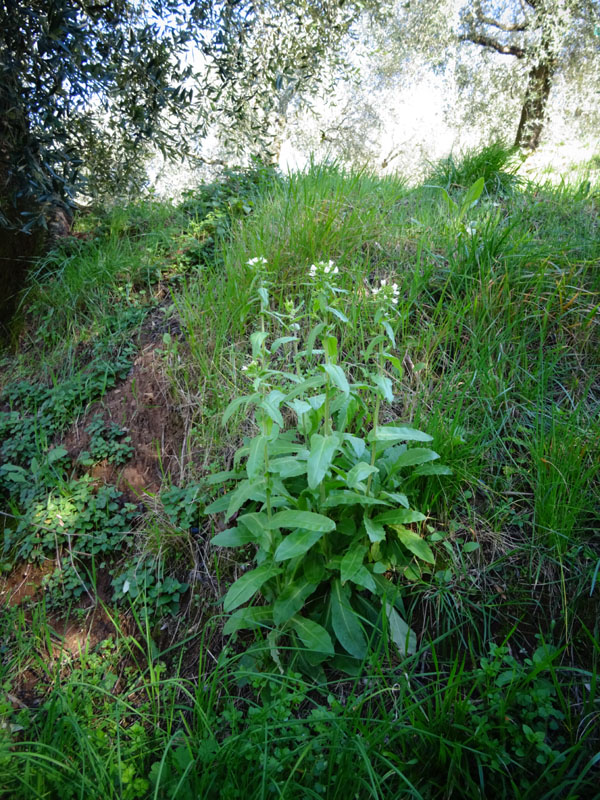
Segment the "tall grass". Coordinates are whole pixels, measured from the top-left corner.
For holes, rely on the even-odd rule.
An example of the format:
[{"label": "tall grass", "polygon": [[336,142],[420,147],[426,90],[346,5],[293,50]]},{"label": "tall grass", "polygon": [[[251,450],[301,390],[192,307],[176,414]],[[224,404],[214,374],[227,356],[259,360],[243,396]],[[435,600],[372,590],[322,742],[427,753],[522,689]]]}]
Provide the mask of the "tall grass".
[{"label": "tall grass", "polygon": [[[122,625],[111,611],[116,630],[108,644],[67,660],[56,658],[51,622],[42,611],[7,610],[3,624],[1,682],[8,697],[0,710],[0,797],[313,798],[592,797],[598,780],[598,580],[600,513],[600,292],[597,187],[538,185],[515,179],[511,152],[498,146],[437,165],[425,186],[409,190],[401,181],[317,165],[288,179],[252,182],[252,212],[232,216],[224,233],[211,241],[211,258],[182,265],[177,252],[189,238],[193,203],[180,210],[155,205],[111,213],[93,238],[56,255],[41,268],[27,299],[29,313],[45,309],[41,323],[28,329],[33,341],[40,336],[48,360],[64,358],[66,337],[80,344],[141,308],[123,335],[136,336],[145,313],[160,305],[177,318],[182,334],[164,340],[162,363],[193,422],[187,436],[189,481],[227,467],[250,423],[238,414],[224,430],[219,418],[232,397],[243,393],[248,334],[257,320],[247,259],[263,255],[272,269],[272,305],[283,313],[285,301],[307,302],[306,274],[312,262],[333,259],[339,267],[346,323],[339,331],[341,357],[348,375],[359,380],[373,321],[365,297],[376,281],[385,277],[400,286],[395,354],[404,366],[389,415],[433,435],[433,446],[454,474],[417,480],[412,488],[443,544],[433,572],[417,582],[400,579],[404,616],[418,636],[419,650],[404,660],[382,645],[353,677],[329,673],[322,686],[272,664],[268,631],[224,641],[217,603],[228,582],[245,565],[216,556],[209,544],[212,522],[199,532],[178,531],[195,566],[203,565],[207,582],[192,584],[189,603],[171,625],[168,643],[138,603]],[[458,198],[480,176],[487,188],[461,229],[437,185]],[[157,512],[137,546],[168,559],[173,530]],[[37,675],[40,707],[13,709],[11,689],[25,675]],[[10,363],[33,369],[24,352]]]}]

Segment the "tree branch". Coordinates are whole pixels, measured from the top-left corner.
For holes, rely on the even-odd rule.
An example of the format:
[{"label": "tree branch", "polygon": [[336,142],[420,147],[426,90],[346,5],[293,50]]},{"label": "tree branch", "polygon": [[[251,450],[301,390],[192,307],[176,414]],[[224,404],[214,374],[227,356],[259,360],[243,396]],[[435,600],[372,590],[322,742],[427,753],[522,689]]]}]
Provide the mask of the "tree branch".
[{"label": "tree branch", "polygon": [[510,33],[513,32],[522,32],[527,30],[527,22],[520,22],[512,24],[503,24],[494,19],[478,13],[477,18],[478,22],[487,25],[492,26],[504,32]]},{"label": "tree branch", "polygon": [[505,55],[511,55],[520,59],[526,57],[526,51],[521,47],[514,45],[505,45],[486,35],[474,33],[460,35],[460,41],[467,41],[495,51]]}]

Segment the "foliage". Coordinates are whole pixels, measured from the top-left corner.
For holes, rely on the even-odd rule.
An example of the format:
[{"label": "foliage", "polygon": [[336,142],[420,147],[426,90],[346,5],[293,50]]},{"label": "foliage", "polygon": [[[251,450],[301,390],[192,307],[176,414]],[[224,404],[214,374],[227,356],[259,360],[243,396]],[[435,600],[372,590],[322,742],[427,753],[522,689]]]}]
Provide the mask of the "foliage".
[{"label": "foliage", "polygon": [[[312,327],[302,347],[296,335],[278,336],[269,344],[268,322],[275,317],[292,333],[299,329],[300,311],[289,302],[285,317],[270,309],[266,261],[259,256],[248,263],[256,272],[257,298],[260,304],[261,329],[250,335],[253,361],[244,368],[254,392],[233,400],[222,417],[225,424],[237,408],[253,408],[259,432],[236,453],[235,464],[246,458],[245,476],[227,472],[210,480],[237,478],[237,487],[207,507],[206,514],[224,510],[226,521],[236,515],[236,526],[218,533],[212,543],[223,547],[254,545],[256,568],[235,581],[223,601],[226,612],[238,610],[224,626],[229,634],[244,628],[267,627],[273,651],[281,634],[288,633],[295,645],[304,644],[311,667],[334,655],[332,634],[350,657],[360,660],[366,657],[373,628],[382,629],[402,654],[415,651],[414,635],[395,609],[402,606],[390,574],[414,580],[429,571],[436,560],[418,525],[426,516],[410,506],[411,482],[418,476],[450,474],[449,468],[433,463],[440,456],[426,446],[408,448],[406,442],[427,443],[432,437],[412,427],[380,424],[381,403],[393,403],[393,383],[387,371],[402,372],[401,362],[392,352],[396,345],[393,310],[398,301],[397,284],[389,285],[385,279],[371,290],[376,306],[373,336],[364,353],[364,378],[352,384],[338,361],[337,325],[349,321],[340,308],[341,289],[335,285],[338,268],[330,261],[311,266],[309,277],[313,291],[308,312]],[[295,374],[278,369],[270,363],[280,348],[293,345]],[[238,609],[259,592],[268,604]],[[296,416],[296,425],[285,424],[281,409],[289,409]],[[360,434],[366,424],[372,426],[366,438]],[[318,366],[313,363],[316,354],[324,358]],[[314,348],[319,338],[323,349]]]},{"label": "foliage", "polygon": [[118,602],[128,598],[133,603],[137,601],[142,603],[141,612],[144,618],[150,617],[159,619],[167,613],[173,615],[178,612],[181,595],[187,591],[188,585],[171,576],[164,576],[160,574],[160,567],[149,559],[139,563],[130,563],[124,571],[119,573],[112,581],[113,591],[113,599]]},{"label": "foliage", "polygon": [[106,423],[103,419],[101,414],[97,413],[85,430],[90,435],[89,451],[82,451],[79,455],[79,462],[87,466],[106,460],[110,463],[123,464],[133,456],[133,448],[131,444],[131,436],[127,435],[125,430],[113,422]]},{"label": "foliage", "polygon": [[516,172],[520,163],[515,148],[506,146],[502,141],[496,141],[487,146],[465,151],[457,155],[451,154],[434,165],[427,179],[427,183],[440,186],[448,191],[460,188],[466,189],[482,177],[484,181],[484,189],[487,194],[505,196],[517,187],[519,180]]}]

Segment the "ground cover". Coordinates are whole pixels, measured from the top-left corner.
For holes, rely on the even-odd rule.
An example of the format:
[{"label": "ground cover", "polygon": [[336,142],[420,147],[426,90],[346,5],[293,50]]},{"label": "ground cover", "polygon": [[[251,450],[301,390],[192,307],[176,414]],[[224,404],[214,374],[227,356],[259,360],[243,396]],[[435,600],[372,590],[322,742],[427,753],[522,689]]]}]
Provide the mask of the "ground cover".
[{"label": "ground cover", "polygon": [[600,508],[598,188],[585,179],[561,185],[525,182],[509,152],[496,147],[437,165],[422,188],[320,165],[285,179],[266,170],[229,174],[225,181],[192,192],[180,206],[147,202],[79,220],[83,237],[66,242],[41,265],[30,283],[14,348],[3,354],[0,487],[3,499],[0,779],[6,797],[416,797],[588,797],[598,783],[598,596]]}]

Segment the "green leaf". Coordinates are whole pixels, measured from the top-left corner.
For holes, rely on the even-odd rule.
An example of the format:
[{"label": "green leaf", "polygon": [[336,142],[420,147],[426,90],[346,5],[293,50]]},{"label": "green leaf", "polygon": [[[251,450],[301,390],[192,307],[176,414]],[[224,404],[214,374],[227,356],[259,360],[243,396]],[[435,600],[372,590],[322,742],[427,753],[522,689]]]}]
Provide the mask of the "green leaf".
[{"label": "green leaf", "polygon": [[211,544],[220,547],[234,547],[244,545],[254,541],[255,537],[250,531],[244,528],[237,527],[227,529],[219,533],[211,540]]},{"label": "green leaf", "polygon": [[268,438],[263,435],[259,435],[252,440],[249,447],[249,453],[246,467],[248,478],[252,480],[259,477],[264,471],[265,463],[265,448]]},{"label": "green leaf", "polygon": [[283,418],[279,409],[276,404],[268,399],[269,398],[264,398],[258,405],[259,408],[265,411],[268,416],[278,425],[282,428],[284,427],[284,423]]},{"label": "green leaf", "polygon": [[271,606],[252,606],[237,610],[232,614],[224,625],[223,632],[226,635],[230,635],[240,630],[247,629],[251,629],[266,626],[273,623],[273,610]]},{"label": "green leaf", "polygon": [[310,358],[312,355],[312,353],[317,336],[326,328],[326,323],[322,322],[313,327],[309,333],[306,340],[306,355]]},{"label": "green leaf", "polygon": [[55,447],[48,451],[47,456],[47,460],[49,464],[51,464],[63,458],[68,455],[68,451],[64,447],[60,446],[59,447]]},{"label": "green leaf", "polygon": [[387,377],[379,374],[376,374],[371,377],[379,390],[381,397],[387,402],[393,402],[394,398],[392,381]]},{"label": "green leaf", "polygon": [[390,324],[387,320],[383,320],[381,324],[386,332],[392,346],[395,347],[396,345],[394,332]]},{"label": "green leaf", "polygon": [[270,549],[272,540],[272,533],[268,525],[268,517],[266,513],[262,512],[253,512],[242,515],[238,517],[238,523],[246,528],[252,534],[253,538],[262,548],[268,551]]},{"label": "green leaf", "polygon": [[398,427],[378,426],[376,430],[371,430],[368,436],[368,442],[376,441],[390,444],[401,441],[415,441],[428,442],[433,440],[433,437],[421,431],[406,427]]},{"label": "green leaf", "polygon": [[418,511],[407,509],[397,509],[385,512],[376,516],[374,521],[379,524],[385,524],[389,525],[400,524],[407,524],[422,521],[426,519],[425,515]]},{"label": "green leaf", "polygon": [[225,471],[221,471],[205,477],[202,481],[207,485],[216,485],[231,479],[238,479],[243,477],[243,472],[236,470],[227,470]]},{"label": "green leaf", "polygon": [[273,618],[276,625],[282,625],[303,608],[306,600],[316,589],[318,585],[304,582],[295,582],[289,584],[284,588],[275,601],[273,609]]},{"label": "green leaf", "polygon": [[401,526],[392,526],[396,532],[401,543],[412,553],[422,560],[432,564],[435,563],[435,558],[427,542],[417,534],[415,532]]},{"label": "green leaf", "polygon": [[261,490],[264,490],[264,479],[257,481],[249,481],[245,480],[241,482],[235,490],[228,495],[229,501],[225,517],[227,519],[234,515],[248,500]]},{"label": "green leaf", "polygon": [[297,337],[293,336],[284,336],[278,338],[274,340],[271,346],[271,353],[275,353],[277,349],[283,345],[290,343],[294,341],[297,341]]},{"label": "green leaf", "polygon": [[370,591],[374,594],[377,594],[377,586],[371,573],[366,566],[362,565],[350,580],[360,586]]},{"label": "green leaf", "polygon": [[350,392],[350,386],[343,370],[340,366],[332,364],[325,364],[321,367],[329,376],[333,384],[342,391],[347,397]]},{"label": "green leaf", "polygon": [[313,652],[322,653],[329,656],[334,656],[334,648],[329,634],[326,629],[317,623],[300,615],[296,615],[290,620],[290,624],[306,647]]},{"label": "green leaf", "polygon": [[379,471],[377,467],[361,461],[354,465],[347,475],[346,481],[348,486],[353,489],[356,488],[356,485],[361,482],[371,474]]},{"label": "green leaf", "polygon": [[470,207],[474,205],[479,199],[483,191],[485,183],[484,177],[481,177],[471,185],[466,194],[462,202],[461,210],[461,214],[465,212]]},{"label": "green leaf", "polygon": [[374,543],[382,541],[386,538],[386,533],[383,525],[365,516],[364,519],[365,528],[370,541]]},{"label": "green leaf", "polygon": [[324,531],[317,531],[297,530],[285,537],[281,543],[277,548],[273,557],[277,561],[281,561],[294,558],[307,552],[323,535]]},{"label": "green leaf", "polygon": [[468,553],[474,552],[478,550],[480,548],[480,544],[477,542],[471,541],[465,543],[462,548],[463,552]]},{"label": "green leaf", "polygon": [[412,476],[444,475],[452,475],[453,473],[452,469],[445,465],[441,464],[426,464],[419,467],[412,472]]},{"label": "green leaf", "polygon": [[307,469],[307,465],[306,461],[299,460],[297,456],[284,457],[271,460],[269,464],[269,472],[277,474],[283,479],[299,476],[306,473]]},{"label": "green leaf", "polygon": [[290,401],[309,390],[321,386],[325,383],[326,379],[324,373],[319,373],[297,384],[286,394],[285,398],[286,402]]},{"label": "green leaf", "polygon": [[252,354],[255,359],[259,356],[263,345],[269,334],[263,331],[256,331],[250,335],[250,339],[252,347]]},{"label": "green leaf", "polygon": [[363,659],[367,652],[367,644],[365,636],[357,616],[350,604],[350,592],[348,588],[343,586],[339,579],[332,580],[331,597],[332,626],[338,640],[344,649],[357,659]]},{"label": "green leaf", "polygon": [[233,610],[251,598],[262,586],[267,581],[273,577],[281,573],[282,569],[269,564],[265,564],[247,573],[241,577],[231,586],[224,599],[224,611],[228,612]]},{"label": "green leaf", "polygon": [[354,505],[368,506],[383,505],[391,505],[383,500],[364,495],[364,494],[348,490],[336,490],[328,492],[325,502],[321,504],[321,508],[334,508],[338,506],[349,506]]},{"label": "green leaf", "polygon": [[395,458],[393,464],[394,470],[405,467],[418,465],[421,464],[438,459],[439,455],[433,451],[427,448],[411,448],[402,453]]},{"label": "green leaf", "polygon": [[308,482],[309,488],[314,489],[321,483],[331,465],[334,456],[339,446],[339,437],[334,434],[326,436],[316,433],[311,436],[311,441],[310,454],[308,460]]},{"label": "green leaf", "polygon": [[393,607],[386,601],[386,611],[389,631],[392,639],[402,655],[412,654],[416,652],[416,635]]},{"label": "green leaf", "polygon": [[404,493],[388,492],[383,491],[380,496],[387,498],[392,501],[408,509],[409,507],[409,502],[407,497]]},{"label": "green leaf", "polygon": [[225,425],[234,412],[243,405],[247,405],[251,402],[256,402],[256,400],[260,399],[260,394],[256,393],[252,395],[239,397],[230,402],[223,414],[221,424]]},{"label": "green leaf", "polygon": [[301,528],[311,531],[327,532],[335,529],[335,522],[327,516],[312,512],[291,509],[282,511],[275,514],[270,520],[269,525],[272,528]]},{"label": "green leaf", "polygon": [[364,545],[358,543],[351,547],[342,558],[340,573],[340,578],[343,584],[349,580],[353,580],[355,576],[363,565],[364,557],[368,548]]}]

